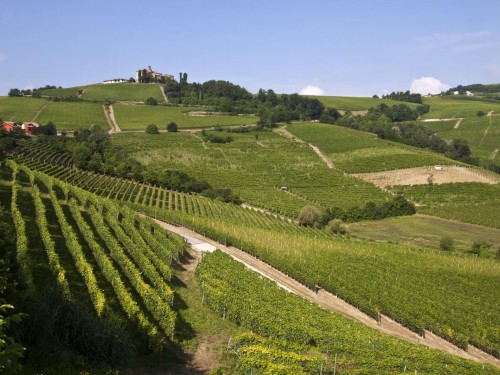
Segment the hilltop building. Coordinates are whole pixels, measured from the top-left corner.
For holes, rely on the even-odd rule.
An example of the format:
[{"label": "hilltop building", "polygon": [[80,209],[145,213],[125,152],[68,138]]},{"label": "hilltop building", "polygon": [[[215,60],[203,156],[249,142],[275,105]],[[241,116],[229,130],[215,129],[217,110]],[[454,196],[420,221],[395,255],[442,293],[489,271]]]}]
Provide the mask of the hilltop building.
[{"label": "hilltop building", "polygon": [[136,82],[141,83],[157,83],[155,82],[165,83],[167,80],[170,81],[174,79],[173,75],[156,72],[152,70],[151,66],[147,65],[146,69],[138,70],[136,72]]},{"label": "hilltop building", "polygon": [[122,78],[114,78],[116,79],[105,80],[101,83],[105,84],[120,83],[128,82],[129,80]]}]

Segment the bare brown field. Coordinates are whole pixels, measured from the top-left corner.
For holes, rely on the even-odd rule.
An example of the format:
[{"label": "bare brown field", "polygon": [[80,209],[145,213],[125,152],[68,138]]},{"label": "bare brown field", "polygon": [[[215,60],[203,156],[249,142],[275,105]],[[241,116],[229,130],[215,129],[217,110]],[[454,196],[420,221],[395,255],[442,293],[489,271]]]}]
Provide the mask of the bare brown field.
[{"label": "bare brown field", "polygon": [[475,182],[491,184],[496,184],[500,182],[498,177],[488,173],[476,169],[457,166],[429,166],[427,167],[422,167],[370,173],[354,174],[357,177],[374,184],[379,187],[383,188],[388,186],[407,185],[441,184],[448,183],[456,183]]}]

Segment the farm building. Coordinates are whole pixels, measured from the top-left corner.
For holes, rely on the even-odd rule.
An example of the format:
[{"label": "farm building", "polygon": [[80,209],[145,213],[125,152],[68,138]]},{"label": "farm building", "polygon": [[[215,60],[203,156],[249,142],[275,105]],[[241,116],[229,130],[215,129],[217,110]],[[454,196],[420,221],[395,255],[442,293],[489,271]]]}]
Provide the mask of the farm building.
[{"label": "farm building", "polygon": [[39,126],[37,123],[33,122],[17,123],[13,122],[9,122],[3,121],[2,123],[3,129],[4,131],[9,132],[11,131],[15,128],[19,128],[23,130],[26,135],[32,135],[35,133]]},{"label": "farm building", "polygon": [[170,81],[174,79],[173,75],[156,72],[152,70],[151,66],[147,65],[146,69],[138,70],[136,72],[136,82],[140,83],[143,82],[151,82]]},{"label": "farm building", "polygon": [[106,80],[101,83],[105,84],[120,83],[122,83],[128,82],[128,80],[123,78],[116,78],[114,79]]}]

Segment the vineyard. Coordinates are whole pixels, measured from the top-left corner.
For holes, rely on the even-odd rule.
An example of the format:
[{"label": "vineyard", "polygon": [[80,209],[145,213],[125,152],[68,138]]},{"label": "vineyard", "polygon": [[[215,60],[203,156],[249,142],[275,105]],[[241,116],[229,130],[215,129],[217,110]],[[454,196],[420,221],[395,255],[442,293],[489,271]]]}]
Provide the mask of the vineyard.
[{"label": "vineyard", "polygon": [[389,99],[384,99],[368,97],[353,97],[331,96],[309,96],[319,100],[327,107],[335,108],[339,110],[346,111],[362,111],[367,110],[372,107],[375,107],[383,103],[389,105],[389,106],[403,103],[410,106],[416,106],[416,104],[404,102],[397,101]]},{"label": "vineyard", "polygon": [[454,220],[496,228],[500,228],[500,184],[493,185],[476,183],[461,183],[459,184],[424,185],[416,186],[399,186],[392,188],[396,192],[401,192],[409,199],[420,204],[418,208],[419,212],[430,214],[441,217]]},{"label": "vineyard", "polygon": [[[370,202],[381,203],[392,197],[370,184],[327,167],[308,146],[285,138],[273,132],[259,132],[257,133],[231,134],[235,141],[224,144],[216,144],[204,141],[195,135],[182,133],[176,134],[167,133],[152,137],[145,134],[115,134],[112,141],[125,149],[145,166],[151,163],[159,168],[181,170],[201,180],[205,180],[213,186],[229,188],[241,197],[247,203],[296,218],[302,206],[311,205],[321,208],[332,207],[349,208]],[[280,190],[282,186],[289,188],[287,192]]]},{"label": "vineyard", "polygon": [[154,84],[119,83],[115,84],[99,84],[86,86],[85,90],[81,96],[82,98],[91,99],[99,99],[103,100],[105,99],[113,101],[129,101],[144,102],[147,98],[152,97],[156,99],[160,103],[165,102],[162,94],[160,85]]},{"label": "vineyard", "polygon": [[36,120],[39,124],[44,124],[50,121],[54,123],[59,131],[64,131],[68,130],[72,131],[80,129],[88,129],[91,125],[95,124],[99,125],[103,128],[107,128],[108,126],[101,104],[82,102],[50,102],[37,117]]},{"label": "vineyard", "polygon": [[376,138],[374,134],[362,132],[334,125],[297,123],[286,126],[288,130],[293,134],[309,143],[314,144],[330,157],[335,167],[348,173],[364,173],[442,164],[461,164],[435,153],[389,141]]},{"label": "vineyard", "polygon": [[[297,226],[274,216],[196,196],[168,191],[137,183],[116,180],[112,178],[45,164],[31,162],[31,166],[43,169],[48,173],[102,195],[114,197],[127,201],[134,208],[166,221],[186,226],[221,242],[242,248],[312,288],[318,284],[341,297],[376,318],[382,312],[421,334],[425,328],[465,348],[470,343],[498,356],[500,345],[500,324],[495,302],[500,296],[495,294],[500,291],[499,264],[493,260],[409,248],[399,245],[376,243],[336,237],[327,232]],[[448,306],[454,306],[452,312]]]},{"label": "vineyard", "polygon": [[423,119],[446,118],[469,118],[476,117],[478,111],[483,111],[487,114],[491,109],[498,113],[500,112],[500,104],[498,101],[475,97],[453,96],[444,96],[442,97],[437,97],[423,98],[423,102],[431,106],[430,112],[422,116]]},{"label": "vineyard", "polygon": [[6,121],[10,121],[23,122],[31,121],[38,111],[46,104],[47,104],[47,100],[43,99],[28,98],[14,97],[0,97],[0,118]]},{"label": "vineyard", "polygon": [[175,336],[176,313],[171,307],[174,297],[170,282],[172,271],[170,266],[172,262],[184,248],[184,241],[172,234],[167,234],[148,219],[139,217],[135,212],[49,176],[9,161],[11,180],[2,182],[10,187],[12,216],[16,227],[18,261],[21,267],[22,279],[28,294],[40,293],[48,284],[57,283],[67,300],[81,302],[92,307],[96,315],[104,319],[122,321],[137,331],[139,337],[145,337],[150,349],[158,349]]},{"label": "vineyard", "polygon": [[245,335],[235,338],[233,345],[238,350],[237,369],[244,373],[251,373],[252,369],[262,373],[284,374],[319,373],[323,372],[340,374],[351,373],[426,373],[430,374],[473,373],[495,373],[495,368],[485,368],[479,365],[419,346],[388,337],[362,325],[351,321],[337,314],[333,314],[279,288],[276,284],[253,273],[224,253],[217,251],[206,256],[197,269],[197,273],[204,301],[222,317],[238,324],[265,338],[260,338],[255,335]]},{"label": "vineyard", "polygon": [[168,123],[175,122],[179,128],[197,128],[222,126],[254,124],[258,121],[258,117],[254,115],[250,115],[232,116],[220,114],[206,115],[191,115],[194,113],[206,113],[207,108],[194,107],[160,106],[134,105],[117,103],[113,107],[116,118],[122,130],[144,130],[148,124],[153,123],[157,125],[161,130],[165,130]]}]

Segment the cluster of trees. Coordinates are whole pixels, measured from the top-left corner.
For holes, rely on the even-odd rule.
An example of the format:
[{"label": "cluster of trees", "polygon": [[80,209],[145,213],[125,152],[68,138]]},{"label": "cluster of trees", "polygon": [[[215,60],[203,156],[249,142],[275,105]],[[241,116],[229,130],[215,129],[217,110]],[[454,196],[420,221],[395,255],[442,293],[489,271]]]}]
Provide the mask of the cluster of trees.
[{"label": "cluster of trees", "polygon": [[389,93],[391,94],[383,95],[382,98],[407,102],[421,104],[423,103],[421,94],[416,93],[412,93],[408,90],[404,92],[403,91],[393,92]]},{"label": "cluster of trees", "polygon": [[45,86],[33,89],[27,89],[21,90],[17,88],[11,88],[8,93],[8,96],[12,97],[31,96],[36,97],[40,97],[40,92],[38,91],[44,90],[62,88],[61,86],[57,87],[53,85],[45,85]]},{"label": "cluster of trees", "polygon": [[380,220],[388,217],[405,216],[416,214],[415,206],[401,195],[398,195],[391,200],[378,205],[372,202],[366,203],[364,207],[355,206],[346,210],[336,207],[327,208],[322,215],[315,207],[309,206],[305,206],[299,214],[298,220],[300,225],[306,226],[323,227],[328,225],[333,232],[338,233],[342,233],[342,227],[341,223],[355,222],[365,220]]},{"label": "cluster of trees", "polygon": [[[491,251],[493,245],[489,242],[477,240],[475,241],[467,252],[471,254],[475,255],[479,257],[487,257]],[[440,249],[446,251],[453,251],[455,246],[455,242],[452,237],[446,236],[441,238],[439,245]],[[500,246],[495,253],[495,259],[500,260]]]},{"label": "cluster of trees", "polygon": [[256,99],[259,119],[258,124],[261,127],[274,127],[279,122],[283,122],[288,123],[294,120],[319,120],[325,111],[325,106],[318,99],[310,98],[296,94],[283,94],[278,96],[273,90],[269,90],[259,89]]},{"label": "cluster of trees", "polygon": [[233,141],[232,137],[228,135],[217,134],[213,133],[209,133],[204,130],[201,133],[204,139],[209,142],[216,143],[229,143]]}]

